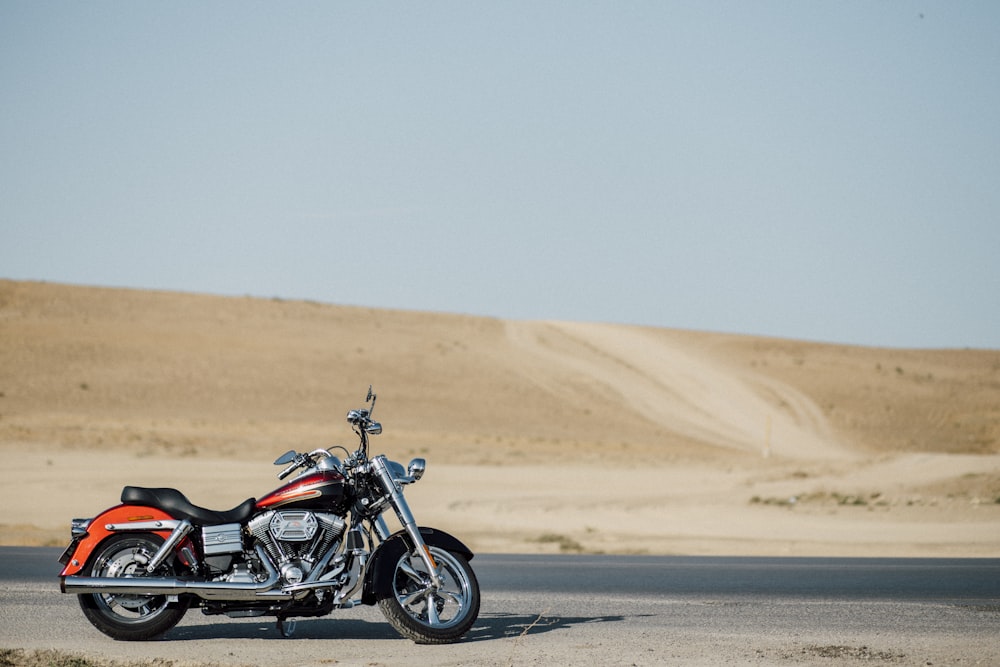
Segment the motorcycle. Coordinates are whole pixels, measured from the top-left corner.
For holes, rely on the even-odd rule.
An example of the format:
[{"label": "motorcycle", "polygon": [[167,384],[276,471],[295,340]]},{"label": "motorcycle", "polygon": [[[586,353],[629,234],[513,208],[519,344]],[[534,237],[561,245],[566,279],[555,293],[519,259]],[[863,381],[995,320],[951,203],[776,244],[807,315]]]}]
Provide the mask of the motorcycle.
[{"label": "motorcycle", "polygon": [[[415,457],[406,468],[382,455],[368,458],[369,438],[383,430],[372,418],[376,397],[369,386],[364,408],[349,411],[347,420],[361,440],[353,454],[340,446],[300,453],[290,449],[273,463],[286,466],[277,476],[281,480],[302,469],[294,479],[260,499],[251,498],[229,511],[216,511],[193,505],[178,489],[125,486],[118,504],[93,519],[72,519],[71,542],[60,560],[64,567],[60,574],[62,593],[76,594],[84,615],[98,630],[117,640],[148,640],[171,630],[191,607],[200,607],[204,614],[237,617],[274,616],[281,635],[291,637],[296,618],[325,616],[338,609],[377,604],[390,624],[403,636],[423,645],[457,642],[477,620],[480,604],[479,584],[469,563],[474,553],[457,538],[441,530],[418,526],[403,494],[403,487],[421,479],[427,463]],[[403,528],[391,534],[382,514],[392,509]],[[330,449],[342,449],[347,459],[342,461]]]}]

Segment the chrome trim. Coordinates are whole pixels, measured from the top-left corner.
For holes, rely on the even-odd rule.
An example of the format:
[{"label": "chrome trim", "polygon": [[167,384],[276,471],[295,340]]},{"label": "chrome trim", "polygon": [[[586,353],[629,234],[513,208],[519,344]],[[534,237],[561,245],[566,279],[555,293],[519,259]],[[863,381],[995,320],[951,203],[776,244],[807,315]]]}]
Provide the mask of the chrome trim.
[{"label": "chrome trim", "polygon": [[411,477],[414,482],[420,480],[426,470],[426,460],[423,458],[415,458],[410,461],[407,470],[408,477]]},{"label": "chrome trim", "polygon": [[192,594],[206,600],[285,600],[292,599],[292,594],[279,589],[273,590],[281,578],[261,545],[256,545],[255,549],[258,557],[267,572],[267,578],[262,582],[216,582],[194,581],[172,578],[125,577],[121,578],[105,577],[67,576],[62,579],[61,592],[75,594],[95,594],[116,595],[121,594],[144,595],[169,595]]},{"label": "chrome trim", "polygon": [[400,488],[393,479],[388,459],[382,454],[371,459],[372,469],[391,498],[391,502],[402,525],[409,536],[417,553],[424,562],[436,591],[443,586],[435,564],[431,556],[414,517],[406,501]]},{"label": "chrome trim", "polygon": [[91,518],[75,518],[71,520],[71,538],[82,538],[88,534],[89,525],[94,520]]},{"label": "chrome trim", "polygon": [[394,483],[399,487],[413,483],[419,480],[423,473],[426,466],[424,459],[417,458],[412,460],[409,468],[404,468],[400,463],[386,459],[385,463],[390,473]]},{"label": "chrome trim", "polygon": [[371,523],[380,542],[388,539],[391,533],[382,515],[379,515],[376,519],[372,520]]},{"label": "chrome trim", "polygon": [[148,563],[146,568],[147,573],[152,573],[160,567],[173,550],[180,542],[185,537],[193,530],[193,526],[189,520],[185,519],[176,527],[168,538],[164,542]]},{"label": "chrome trim", "polygon": [[357,577],[348,588],[340,588],[334,595],[334,604],[339,607],[346,606],[354,606],[349,599],[360,590],[366,578],[368,566],[370,562],[369,556],[366,552],[355,556],[358,564],[358,573]]},{"label": "chrome trim", "polygon": [[243,551],[243,527],[238,523],[229,523],[201,527],[202,550],[205,557],[226,554],[239,553]]},{"label": "chrome trim", "polygon": [[330,547],[327,551],[316,563],[305,579],[300,585],[304,585],[311,584],[319,580],[328,573],[324,572],[334,558],[341,550],[346,543],[344,536],[344,529],[347,525],[341,518],[334,515],[327,515],[334,517],[339,524],[337,528],[340,532],[338,542]]},{"label": "chrome trim", "polygon": [[151,521],[140,521],[124,523],[110,524],[105,524],[105,529],[112,532],[131,531],[151,531],[174,530],[182,523],[177,520],[155,520]]}]

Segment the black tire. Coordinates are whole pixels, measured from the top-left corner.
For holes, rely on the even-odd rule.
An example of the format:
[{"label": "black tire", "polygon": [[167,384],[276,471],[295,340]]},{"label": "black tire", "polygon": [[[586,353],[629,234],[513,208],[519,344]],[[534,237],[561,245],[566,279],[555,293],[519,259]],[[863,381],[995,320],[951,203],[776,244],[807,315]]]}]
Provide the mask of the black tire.
[{"label": "black tire", "polygon": [[404,553],[393,566],[391,591],[379,595],[378,604],[390,624],[402,635],[419,644],[444,644],[456,642],[472,627],[478,616],[480,604],[480,594],[478,582],[472,569],[464,557],[459,554],[431,546],[430,551],[436,563],[443,587],[436,591],[431,587],[427,567],[419,554]]},{"label": "black tire", "polygon": [[[79,594],[78,599],[85,616],[101,632],[117,640],[135,641],[146,640],[159,636],[176,625],[186,613],[187,601],[182,595],[179,602],[168,602],[167,597],[162,595],[108,594]],[[120,534],[110,538],[102,545],[88,565],[87,574],[96,577],[122,577],[145,576],[145,565],[163,543],[163,539],[153,534]],[[174,576],[169,567],[163,566],[160,571],[149,576]]]}]

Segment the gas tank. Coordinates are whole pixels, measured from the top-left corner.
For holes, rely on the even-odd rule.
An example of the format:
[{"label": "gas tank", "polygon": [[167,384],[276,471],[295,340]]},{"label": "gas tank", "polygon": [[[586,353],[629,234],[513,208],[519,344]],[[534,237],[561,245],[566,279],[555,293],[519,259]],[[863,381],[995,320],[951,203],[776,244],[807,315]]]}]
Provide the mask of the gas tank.
[{"label": "gas tank", "polygon": [[257,501],[258,509],[293,508],[332,511],[343,515],[348,510],[345,492],[345,478],[339,472],[331,470],[322,470],[302,475]]}]

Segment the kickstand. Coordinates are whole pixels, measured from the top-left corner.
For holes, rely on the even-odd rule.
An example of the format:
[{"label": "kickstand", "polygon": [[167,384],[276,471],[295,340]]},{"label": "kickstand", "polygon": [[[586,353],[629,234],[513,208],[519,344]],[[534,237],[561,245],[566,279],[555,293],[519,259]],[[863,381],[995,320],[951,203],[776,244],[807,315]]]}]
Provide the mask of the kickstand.
[{"label": "kickstand", "polygon": [[278,617],[277,623],[277,627],[283,638],[290,638],[294,635],[296,627],[296,619],[289,619],[282,617]]}]

